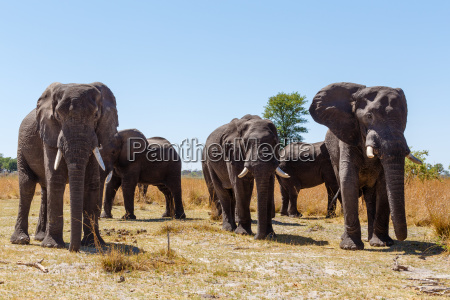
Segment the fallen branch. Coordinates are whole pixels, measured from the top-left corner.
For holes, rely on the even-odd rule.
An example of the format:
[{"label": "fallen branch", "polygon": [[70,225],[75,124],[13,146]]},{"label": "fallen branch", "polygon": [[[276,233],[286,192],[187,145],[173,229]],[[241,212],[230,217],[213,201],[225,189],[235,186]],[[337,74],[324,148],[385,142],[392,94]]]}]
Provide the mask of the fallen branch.
[{"label": "fallen branch", "polygon": [[42,265],[41,264],[44,259],[42,259],[36,262],[25,262],[19,261],[18,260],[17,265],[24,265],[26,266],[38,268],[40,270],[44,273],[47,273],[48,271],[49,270]]}]

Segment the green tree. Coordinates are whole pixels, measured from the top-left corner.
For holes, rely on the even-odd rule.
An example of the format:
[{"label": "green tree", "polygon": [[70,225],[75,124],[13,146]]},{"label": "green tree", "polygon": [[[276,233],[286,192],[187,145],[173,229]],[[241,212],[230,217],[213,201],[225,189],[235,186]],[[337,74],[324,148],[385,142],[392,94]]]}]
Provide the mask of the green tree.
[{"label": "green tree", "polygon": [[11,172],[13,171],[17,171],[17,158],[13,159],[10,157],[4,157],[3,154],[0,154],[0,170],[4,170],[3,169],[7,170]]},{"label": "green tree", "polygon": [[5,169],[6,169],[11,172],[16,171],[17,171],[17,159],[10,159],[5,167]]},{"label": "green tree", "polygon": [[306,96],[303,96],[296,92],[288,94],[282,92],[274,96],[270,97],[267,104],[264,108],[263,117],[269,119],[273,122],[277,129],[280,140],[283,145],[286,145],[287,140],[303,141],[302,133],[307,133],[308,129],[300,125],[307,123],[307,120],[303,117],[309,114],[309,111],[304,107],[306,103]]},{"label": "green tree", "polygon": [[423,162],[423,165],[416,164],[412,162],[409,159],[405,159],[405,177],[406,183],[410,183],[414,178],[418,178],[419,180],[423,182],[426,180],[430,180],[435,179],[440,180],[442,175],[445,175],[444,169],[442,164],[437,164],[433,165],[426,162],[426,158],[429,154],[428,150],[421,150],[417,151],[411,151],[412,154]]}]

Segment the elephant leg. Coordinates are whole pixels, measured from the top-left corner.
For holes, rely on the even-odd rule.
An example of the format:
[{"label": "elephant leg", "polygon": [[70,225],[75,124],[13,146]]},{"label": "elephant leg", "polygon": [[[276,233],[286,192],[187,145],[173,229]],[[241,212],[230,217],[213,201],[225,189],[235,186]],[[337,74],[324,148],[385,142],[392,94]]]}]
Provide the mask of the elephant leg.
[{"label": "elephant leg", "polygon": [[238,179],[235,185],[234,193],[236,201],[236,208],[235,212],[237,216],[236,220],[239,224],[235,230],[236,233],[241,234],[246,234],[250,235],[253,234],[251,228],[251,221],[250,202],[254,184],[254,180]]},{"label": "elephant leg", "polygon": [[136,217],[134,213],[134,199],[135,191],[137,184],[137,180],[124,178],[122,184],[123,197],[124,199],[125,215],[121,217],[123,218],[121,219],[136,219]]},{"label": "elephant leg", "polygon": [[211,208],[211,218],[214,219],[221,216],[222,214],[222,208],[216,192],[214,189],[214,185],[209,174],[209,170],[210,169],[205,166],[203,166],[203,172],[208,191],[209,195],[209,204]]},{"label": "elephant leg", "polygon": [[213,206],[214,206],[214,210],[212,212],[212,217],[220,217],[222,214],[222,207],[219,199],[216,192],[215,192],[214,188],[212,188],[212,192],[210,192],[210,205]]},{"label": "elephant leg", "polygon": [[343,207],[345,226],[345,230],[340,243],[340,248],[347,250],[360,250],[364,249],[364,244],[361,239],[361,228],[358,213],[359,207],[358,203],[359,193],[359,171],[350,158],[343,152],[341,152],[339,176],[340,180],[341,192],[343,203]]},{"label": "elephant leg", "polygon": [[163,218],[167,217],[172,218],[170,217],[174,217],[175,211],[174,206],[174,202],[173,197],[170,191],[166,186],[162,185],[157,185],[158,189],[163,193],[166,201],[166,207],[165,211],[162,216]]},{"label": "elephant leg", "polygon": [[[182,199],[181,181],[181,177],[177,176],[176,178],[170,180],[166,183],[166,187],[170,192],[172,197],[170,197],[170,205],[174,205],[172,203],[172,198],[174,203],[175,209],[175,213],[174,215],[175,219],[185,219],[186,217],[184,210]],[[167,208],[167,201],[166,203],[166,210]],[[166,201],[168,200],[166,197]]]},{"label": "elephant leg", "polygon": [[118,176],[113,175],[109,183],[106,184],[104,200],[103,207],[103,211],[101,215],[101,218],[113,218],[112,213],[112,205],[117,191],[121,185],[122,183],[122,179]]},{"label": "elephant leg", "polygon": [[282,198],[282,204],[280,212],[280,214],[284,216],[288,216],[289,197],[289,193],[287,189],[287,188],[282,185],[281,184],[280,180],[279,179],[280,185],[280,190]]},{"label": "elephant leg", "polygon": [[220,180],[214,172],[210,172],[212,183],[213,181],[214,190],[220,202],[222,209],[222,229],[228,231],[233,231],[237,228],[235,220],[235,201],[233,195],[233,191],[230,189],[225,189],[222,184]]},{"label": "elephant leg", "polygon": [[83,228],[84,236],[81,242],[81,245],[86,246],[96,246],[96,238],[99,245],[106,245],[100,234],[98,221],[101,213],[101,206],[99,205],[100,185],[100,180],[98,164],[95,158],[91,156],[86,170],[84,194],[83,213]]},{"label": "elephant leg", "polygon": [[[337,216],[336,213],[336,201],[333,201],[334,198],[338,192],[339,188],[338,186],[330,185],[325,182],[325,185],[327,190],[328,198],[328,202],[326,218],[333,218]],[[340,201],[340,197],[338,197]],[[342,206],[342,201],[341,204]]]},{"label": "elephant leg", "polygon": [[42,241],[44,239],[45,235],[47,220],[47,191],[46,187],[41,187],[41,203],[38,222],[35,234],[34,239],[38,241]]},{"label": "elephant leg", "polygon": [[32,175],[27,174],[24,172],[20,172],[19,175],[20,198],[18,216],[16,222],[15,229],[10,239],[11,243],[16,244],[30,244],[30,238],[28,232],[28,219],[30,208],[31,202],[33,199],[34,194],[37,181],[36,182]]},{"label": "elephant leg", "polygon": [[374,187],[364,187],[362,190],[366,206],[368,223],[368,241],[370,241],[372,237],[373,233],[373,227],[375,218],[376,208],[376,188]]},{"label": "elephant leg", "polygon": [[296,191],[300,191],[300,188],[296,189],[298,188],[294,186],[291,186],[289,189],[289,196],[288,215],[290,217],[300,217],[303,215],[298,211],[297,206],[298,192]]},{"label": "elephant leg", "polygon": [[142,196],[145,197],[147,193],[148,189],[148,184],[144,184],[142,188]]},{"label": "elephant leg", "polygon": [[373,228],[373,234],[369,241],[371,246],[379,247],[384,246],[390,246],[395,243],[389,235],[389,220],[390,212],[387,192],[385,179],[382,173],[376,185],[376,210]]},{"label": "elephant leg", "polygon": [[[62,176],[54,174],[48,177],[46,173],[47,181],[47,223],[46,234],[41,244],[42,247],[60,248],[64,248],[65,244],[63,238],[63,203],[64,193],[66,185],[66,180],[67,176]],[[60,166],[59,170],[64,168]]]}]

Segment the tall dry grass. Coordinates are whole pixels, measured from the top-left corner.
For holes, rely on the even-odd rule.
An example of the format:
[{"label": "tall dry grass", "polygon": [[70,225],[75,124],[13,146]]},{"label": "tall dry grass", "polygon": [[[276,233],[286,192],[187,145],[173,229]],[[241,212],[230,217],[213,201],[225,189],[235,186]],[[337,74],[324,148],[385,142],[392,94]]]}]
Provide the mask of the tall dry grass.
[{"label": "tall dry grass", "polygon": [[0,177],[0,199],[12,199],[19,198],[19,185],[18,178],[17,174],[12,176],[4,176]]},{"label": "tall dry grass", "polygon": [[[424,226],[432,226],[438,236],[449,239],[450,235],[450,178],[441,181],[435,180],[426,181],[422,183],[418,180],[413,181],[406,185],[405,189],[406,203],[406,214],[409,225]],[[326,214],[327,202],[327,194],[324,185],[300,191],[298,202],[298,209],[306,216],[322,216]],[[186,209],[209,208],[209,197],[206,185],[203,179],[191,178],[182,178],[182,190],[183,202]],[[13,199],[19,197],[19,185],[17,176],[9,176],[7,177],[0,177],[0,199]],[[147,203],[156,203],[161,205],[165,205],[165,199],[163,195],[156,187],[150,186],[148,191],[146,197],[142,197],[136,188],[136,196],[137,202],[144,206]],[[278,212],[281,206],[281,196],[278,183],[276,183],[275,190],[275,201],[276,211]],[[360,216],[363,221],[367,220],[365,210],[365,205],[360,200]],[[121,190],[119,189],[114,203],[119,205],[123,204],[123,198]],[[256,200],[256,188],[252,197],[251,210],[255,212],[257,207]],[[69,201],[69,189],[67,188],[65,194],[65,200]],[[38,184],[35,195],[39,195],[40,189]],[[340,212],[340,205],[338,205],[338,215]]]}]

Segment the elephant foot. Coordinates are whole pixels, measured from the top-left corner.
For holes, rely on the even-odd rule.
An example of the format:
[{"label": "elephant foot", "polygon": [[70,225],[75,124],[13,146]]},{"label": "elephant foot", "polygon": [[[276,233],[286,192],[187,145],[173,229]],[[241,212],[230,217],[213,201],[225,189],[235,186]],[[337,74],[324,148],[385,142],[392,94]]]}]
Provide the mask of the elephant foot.
[{"label": "elephant foot", "polygon": [[121,219],[130,220],[135,220],[136,218],[137,217],[133,214],[131,214],[125,213],[127,214],[123,215]]},{"label": "elephant foot", "polygon": [[232,224],[228,222],[223,222],[222,229],[226,231],[232,232],[236,229],[236,225]]},{"label": "elephant foot", "polygon": [[[91,247],[95,247],[96,245],[95,241],[94,234],[90,233],[86,234],[85,234],[81,242],[81,245],[84,246]],[[99,233],[96,233],[97,240],[99,245],[102,246],[106,245],[105,241],[102,238]]]},{"label": "elephant foot", "polygon": [[341,237],[342,241],[340,243],[340,248],[346,250],[363,250],[364,248],[364,244],[362,241],[360,236],[358,237],[353,237],[347,234],[348,233],[343,233],[345,234]]},{"label": "elephant foot", "polygon": [[23,245],[28,244],[30,243],[30,239],[29,235],[21,230],[18,231],[16,230],[11,237],[10,240],[12,244],[18,244]]},{"label": "elephant foot", "polygon": [[302,214],[300,212],[296,211],[296,212],[289,213],[289,217],[294,218],[298,218],[302,217]]},{"label": "elephant foot", "polygon": [[47,234],[41,244],[42,247],[53,248],[65,248],[65,244],[62,238],[55,238]]},{"label": "elephant foot", "polygon": [[281,216],[288,216],[288,215],[287,211],[285,211],[281,210],[280,213]]},{"label": "elephant foot", "polygon": [[328,211],[326,217],[324,218],[333,218],[337,217],[337,214],[333,211]]},{"label": "elephant foot", "polygon": [[176,212],[175,215],[175,219],[186,219],[186,213],[185,215],[184,211],[180,211],[182,212]]},{"label": "elephant foot", "polygon": [[166,210],[162,215],[161,217],[164,218],[171,218],[172,216],[169,211]]},{"label": "elephant foot", "polygon": [[394,243],[394,241],[390,238],[388,234],[376,234],[374,232],[369,242],[370,246],[375,247],[379,247],[392,246]]},{"label": "elephant foot", "polygon": [[103,211],[100,216],[100,218],[113,218],[112,214],[110,213],[112,212],[107,212]]},{"label": "elephant foot", "polygon": [[236,228],[234,232],[238,234],[247,235],[253,235],[253,233],[251,229],[251,223],[249,224],[239,224],[237,228]]},{"label": "elephant foot", "polygon": [[40,231],[35,233],[34,240],[39,241],[43,241],[45,237],[45,231]]},{"label": "elephant foot", "polygon": [[272,239],[276,238],[276,235],[274,231],[273,231],[266,233],[262,233],[258,232],[255,236],[255,240]]}]

